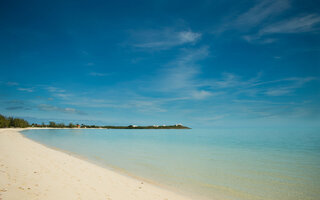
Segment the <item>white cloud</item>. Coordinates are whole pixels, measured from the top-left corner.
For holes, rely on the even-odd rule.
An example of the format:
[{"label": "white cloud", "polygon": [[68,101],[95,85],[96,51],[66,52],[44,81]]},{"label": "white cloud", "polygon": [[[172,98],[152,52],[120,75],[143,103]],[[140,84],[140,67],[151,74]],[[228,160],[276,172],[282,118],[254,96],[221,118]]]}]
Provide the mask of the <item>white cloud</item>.
[{"label": "white cloud", "polygon": [[235,26],[240,27],[251,27],[257,25],[258,25],[265,20],[271,17],[279,14],[290,7],[289,1],[287,0],[264,0],[262,1],[261,1],[253,7],[246,12],[239,16],[234,22]]},{"label": "white cloud", "polygon": [[46,90],[53,93],[58,92],[62,93],[67,91],[64,91],[66,90],[60,89],[56,87],[48,86],[50,87],[46,87]]},{"label": "white cloud", "polygon": [[97,108],[101,109],[105,108],[118,109],[122,109],[126,110],[131,109],[135,111],[146,112],[166,112],[167,110],[163,108],[162,109],[162,104],[167,102],[171,100],[167,99],[163,99],[151,98],[140,96],[135,96],[130,96],[130,98],[112,99],[111,98],[105,99],[101,99],[81,98],[77,98],[77,102],[71,101],[67,103],[70,105],[78,106],[82,107]]},{"label": "white cloud", "polygon": [[271,88],[273,89],[268,89],[265,93],[266,95],[271,96],[281,96],[289,94],[292,92],[292,89],[288,88]]},{"label": "white cloud", "polygon": [[209,53],[208,47],[204,47],[196,49],[186,49],[174,60],[167,65],[166,68],[159,72],[160,76],[156,79],[156,83],[151,85],[156,86],[157,90],[164,92],[172,92],[182,97],[194,99],[203,99],[210,96],[210,92],[201,89],[199,84],[199,80],[197,80],[197,76],[201,73],[201,67],[197,63],[198,61],[203,59],[207,57]]},{"label": "white cloud", "polygon": [[223,75],[222,79],[218,80],[213,80],[210,84],[210,85],[213,89],[216,88],[223,88],[238,87],[248,83],[240,81],[240,77],[234,74],[230,73],[223,73]]},{"label": "white cloud", "polygon": [[77,114],[83,115],[87,114],[83,112],[73,108],[63,108],[51,105],[45,104],[42,104],[38,105],[39,110],[46,111],[55,111],[64,113]]},{"label": "white cloud", "polygon": [[50,86],[45,86],[45,90],[46,90],[51,93],[52,93],[53,96],[58,97],[62,99],[67,99],[71,96],[73,96],[69,93],[67,93],[65,89],[61,89],[56,87]]},{"label": "white cloud", "polygon": [[289,0],[262,0],[257,3],[252,7],[245,12],[241,14],[229,16],[227,19],[223,21],[223,25],[216,31],[214,32],[219,33],[221,33],[228,30],[239,30],[247,32],[251,30],[251,28],[261,25],[264,22],[278,15],[279,15],[290,7],[290,5]]},{"label": "white cloud", "polygon": [[223,73],[222,78],[213,80],[207,80],[203,81],[198,85],[207,86],[211,88],[210,92],[215,92],[212,94],[216,94],[218,90],[219,91],[223,91],[227,93],[232,96],[242,95],[249,96],[263,95],[272,96],[276,96],[291,95],[295,93],[296,89],[304,87],[305,84],[311,81],[318,80],[314,77],[293,77],[273,80],[267,81],[262,81],[259,73],[256,77],[245,80],[241,77],[237,75],[230,73]]},{"label": "white cloud", "polygon": [[71,94],[59,93],[54,93],[53,95],[57,97],[59,97],[63,99],[67,99],[72,96]]},{"label": "white cloud", "polygon": [[[251,91],[254,89],[250,89],[250,91],[249,91],[246,89],[252,87],[256,84],[258,84],[262,75],[259,73],[255,76],[252,78],[245,80],[242,79],[244,78],[240,76],[232,73],[225,73],[227,72],[223,73],[222,74],[220,79],[215,79],[207,80],[205,84],[214,90],[233,88],[242,88],[241,92],[242,91],[246,91],[244,92],[248,94],[253,92]],[[238,93],[241,91],[237,91]]]},{"label": "white cloud", "polygon": [[202,34],[200,33],[192,32],[191,30],[185,31],[174,31],[170,29],[166,29],[164,30],[151,30],[147,31],[135,32],[134,36],[137,41],[133,46],[138,48],[145,49],[153,49],[160,50],[167,49],[185,44],[193,44],[197,42],[201,38]]},{"label": "white cloud", "polygon": [[101,77],[109,75],[105,73],[92,72],[88,74],[91,76],[94,76]]},{"label": "white cloud", "polygon": [[34,91],[33,88],[18,88],[17,90],[25,92],[33,92]]},{"label": "white cloud", "polygon": [[193,98],[198,99],[204,99],[209,97],[213,95],[213,93],[208,91],[202,90],[194,90],[192,94]]},{"label": "white cloud", "polygon": [[68,112],[72,112],[72,113],[76,112],[76,109],[72,108],[64,108],[64,111]]},{"label": "white cloud", "polygon": [[196,42],[199,38],[200,40],[201,35],[200,33],[196,33],[189,31],[181,31],[183,32],[179,32],[178,37],[181,43],[189,43]]},{"label": "white cloud", "polygon": [[266,95],[271,96],[277,96],[290,95],[295,92],[295,90],[304,86],[304,84],[305,84],[311,81],[316,80],[316,78],[312,77],[307,77],[303,78],[297,77],[292,77],[290,78],[282,79],[271,82],[268,83],[282,83],[282,86],[275,86],[267,88],[267,89],[265,92]]},{"label": "white cloud", "polygon": [[269,44],[274,42],[278,40],[274,38],[261,38],[261,36],[259,35],[246,35],[242,37],[244,38],[243,39],[250,43],[261,44]]},{"label": "white cloud", "polygon": [[196,86],[195,85],[195,83],[193,79],[200,73],[200,70],[196,67],[188,65],[181,65],[171,68],[165,70],[165,75],[161,77],[162,81],[160,83],[161,90],[172,90],[185,89]]},{"label": "white cloud", "polygon": [[[290,4],[289,0],[264,0],[260,1],[247,11],[237,16],[231,17],[231,20],[225,21],[221,28],[215,33],[221,33],[227,30],[237,30],[246,34],[240,36],[249,43],[262,44],[268,44],[277,41],[274,34],[295,34],[300,33],[311,32],[319,30],[320,18],[319,14],[306,14],[298,16],[293,16],[285,19],[281,18],[281,14],[288,10],[290,8]],[[279,21],[280,18],[284,20]]]},{"label": "white cloud", "polygon": [[255,77],[247,79],[243,79],[243,77],[230,73],[223,73],[221,79],[200,79],[201,72],[201,67],[197,63],[198,61],[207,57],[208,55],[208,48],[201,48],[199,49],[187,49],[173,61],[167,65],[165,69],[159,72],[161,75],[149,84],[152,90],[176,95],[174,96],[186,99],[195,99],[200,100],[223,94],[231,97],[231,96],[235,97],[239,95],[250,97],[259,95],[268,96],[277,96],[290,95],[295,93],[296,89],[303,87],[305,83],[306,83],[316,79],[313,77],[294,77],[279,79],[268,81],[261,81],[261,73],[258,73]]},{"label": "white cloud", "polygon": [[[180,49],[180,54],[174,59],[170,62],[164,65],[162,69],[157,70],[156,75],[150,76],[147,81],[142,81],[138,80],[133,83],[139,86],[135,88],[135,91],[139,93],[139,89],[143,92],[152,93],[156,93],[161,96],[158,100],[147,98],[146,102],[147,101],[154,101],[153,107],[157,107],[154,105],[159,105],[158,107],[164,103],[175,101],[195,99],[205,99],[213,95],[217,95],[209,91],[205,88],[202,88],[201,81],[197,79],[201,72],[201,66],[197,63],[209,55],[209,51],[207,45],[199,48],[188,48]],[[131,82],[128,84],[132,85],[134,84]],[[136,99],[135,95],[132,99]],[[131,104],[128,101],[127,104]],[[165,98],[162,96],[166,96]]]},{"label": "white cloud", "polygon": [[296,33],[309,32],[315,30],[315,26],[320,23],[320,16],[315,14],[310,14],[312,15],[307,15],[305,16],[288,19],[269,25],[265,27],[259,31],[259,35],[271,34],[280,33]]},{"label": "white cloud", "polygon": [[275,42],[277,40],[274,38],[270,38],[270,36],[275,36],[271,34],[295,34],[308,32],[312,32],[320,29],[316,26],[320,24],[320,16],[315,14],[309,14],[311,15],[307,15],[299,17],[292,18],[284,20],[267,25],[262,28],[257,33],[250,35],[246,35],[242,38],[251,43],[262,44],[266,44]]}]

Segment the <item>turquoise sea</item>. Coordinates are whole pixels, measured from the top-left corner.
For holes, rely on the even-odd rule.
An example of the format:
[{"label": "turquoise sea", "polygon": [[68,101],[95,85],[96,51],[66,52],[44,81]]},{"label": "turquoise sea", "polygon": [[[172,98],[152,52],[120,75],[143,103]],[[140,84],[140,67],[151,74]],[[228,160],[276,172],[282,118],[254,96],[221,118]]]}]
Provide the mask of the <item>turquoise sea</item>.
[{"label": "turquoise sea", "polygon": [[83,157],[102,166],[124,173],[142,178],[191,196],[195,199],[205,198],[209,199],[250,200],[320,200],[320,133],[316,131],[282,131],[272,130],[255,131],[194,129],[188,130],[121,130],[99,129],[47,129],[45,130],[27,130],[22,132],[26,137],[51,147],[57,148]]}]

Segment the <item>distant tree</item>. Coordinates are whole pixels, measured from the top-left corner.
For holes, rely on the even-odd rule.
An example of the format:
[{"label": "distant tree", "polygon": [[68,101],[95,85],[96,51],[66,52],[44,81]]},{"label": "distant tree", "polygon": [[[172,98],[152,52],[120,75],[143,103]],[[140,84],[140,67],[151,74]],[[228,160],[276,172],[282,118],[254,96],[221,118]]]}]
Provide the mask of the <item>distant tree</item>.
[{"label": "distant tree", "polygon": [[68,127],[71,128],[73,128],[75,126],[71,123],[69,123]]},{"label": "distant tree", "polygon": [[49,123],[49,127],[56,127],[56,123],[51,121]]},{"label": "distant tree", "polygon": [[64,128],[65,126],[65,124],[63,123],[60,123],[56,124],[56,127],[60,128]]},{"label": "distant tree", "polygon": [[12,121],[13,127],[17,127],[24,128],[29,126],[29,124],[26,120],[18,118],[12,118]]},{"label": "distant tree", "polygon": [[10,123],[10,122],[7,118],[2,115],[0,115],[0,128],[5,128],[9,127]]},{"label": "distant tree", "polygon": [[7,118],[2,115],[0,115],[0,128],[13,127],[20,127],[22,128],[29,127],[29,124],[26,120],[18,118],[9,117]]},{"label": "distant tree", "polygon": [[6,118],[9,120],[9,127],[14,127],[14,119],[15,118],[11,117]]}]

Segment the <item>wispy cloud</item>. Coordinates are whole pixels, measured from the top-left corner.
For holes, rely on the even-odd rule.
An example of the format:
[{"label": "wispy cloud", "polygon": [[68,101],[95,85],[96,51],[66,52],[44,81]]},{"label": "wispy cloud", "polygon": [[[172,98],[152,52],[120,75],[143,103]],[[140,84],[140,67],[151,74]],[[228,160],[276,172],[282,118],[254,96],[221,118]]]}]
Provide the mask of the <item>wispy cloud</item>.
[{"label": "wispy cloud", "polygon": [[248,83],[249,82],[240,80],[240,77],[234,74],[230,73],[223,73],[222,76],[223,77],[219,80],[213,80],[207,83],[214,89],[218,88],[222,88],[239,87],[240,87],[244,85],[247,85]]},{"label": "wispy cloud", "polygon": [[8,106],[4,108],[7,110],[11,110],[9,111],[18,110],[31,110],[31,106],[25,101],[19,100],[10,100],[8,101],[7,101],[4,102],[4,105]]},{"label": "wispy cloud", "polygon": [[70,102],[67,104],[78,106],[93,108],[98,108],[102,109],[106,108],[117,109],[126,109],[124,110],[132,109],[136,111],[143,112],[166,112],[167,110],[163,108],[162,109],[162,104],[166,102],[166,100],[160,99],[150,98],[138,96],[133,96],[128,99],[100,99],[82,98],[78,98],[78,101],[74,102]]},{"label": "wispy cloud", "polygon": [[31,110],[31,108],[23,106],[9,106],[11,107],[6,107],[6,110],[11,110],[9,111],[16,110]]},{"label": "wispy cloud", "polygon": [[253,34],[255,35],[246,35],[242,37],[245,40],[250,43],[259,44],[268,44],[273,43],[278,40],[274,38],[262,38],[261,35]]},{"label": "wispy cloud", "polygon": [[101,77],[109,75],[110,74],[104,73],[93,72],[89,73],[90,76],[94,76]]},{"label": "wispy cloud", "polygon": [[267,81],[262,81],[259,74],[255,77],[245,80],[240,76],[230,73],[223,73],[222,78],[215,80],[208,80],[203,84],[210,86],[213,90],[230,89],[234,90],[228,91],[236,95],[240,94],[244,94],[250,96],[260,95],[275,96],[280,96],[292,94],[299,88],[303,87],[307,83],[318,79],[314,77],[295,77],[285,78]]},{"label": "wispy cloud", "polygon": [[17,90],[25,92],[32,92],[35,90],[32,88],[17,88]]},{"label": "wispy cloud", "polygon": [[134,108],[138,109],[139,111],[146,112],[166,112],[167,110],[161,107],[161,103],[158,101],[152,100],[148,99],[150,100],[134,100],[129,102],[129,105]]},{"label": "wispy cloud", "polygon": [[[113,109],[122,110],[129,110],[146,114],[157,113],[160,115],[165,112],[169,112],[173,108],[185,112],[185,108],[190,106],[191,101],[196,103],[199,110],[195,111],[189,107],[190,112],[198,113],[202,109],[215,110],[215,113],[206,116],[218,116],[216,117],[208,117],[207,122],[216,124],[216,120],[220,123],[226,114],[231,114],[241,118],[241,112],[245,117],[260,118],[271,118],[283,115],[292,111],[297,106],[293,104],[296,100],[292,100],[292,102],[279,102],[275,99],[284,99],[274,97],[281,96],[294,96],[297,89],[302,88],[309,82],[317,80],[315,77],[293,77],[270,80],[266,80],[262,73],[252,77],[245,77],[231,73],[223,73],[215,79],[206,79],[202,78],[202,67],[199,61],[206,58],[210,53],[207,47],[202,48],[184,49],[178,57],[166,65],[164,70],[159,72],[159,77],[153,77],[154,81],[151,81],[144,85],[143,91],[136,87],[134,93],[127,93],[122,89],[115,94],[111,91],[112,95],[109,94],[109,98],[94,99],[90,97],[77,96],[73,99],[63,99],[64,108],[56,105],[50,105],[44,102],[38,106],[38,110],[74,114],[86,114],[73,107],[91,108],[92,112],[99,110]],[[157,96],[149,96],[149,91],[157,93]],[[264,103],[266,98],[270,99],[271,103]],[[116,97],[121,92],[121,99]],[[145,85],[151,86],[145,90]],[[241,98],[241,101],[234,101]],[[205,105],[206,108],[200,107]],[[302,110],[305,110],[302,105]],[[220,111],[223,107],[223,112]]]},{"label": "wispy cloud", "polygon": [[191,31],[182,31],[177,34],[178,36],[177,38],[179,39],[180,43],[191,43],[195,42],[199,39],[201,38],[201,34],[200,33],[196,33]]},{"label": "wispy cloud", "polygon": [[269,44],[274,42],[278,40],[275,34],[294,34],[311,32],[319,30],[320,17],[318,14],[306,13],[289,17],[283,18],[284,14],[291,6],[289,0],[262,0],[257,3],[252,7],[245,12],[237,16],[234,16],[229,19],[215,32],[218,33],[222,33],[228,30],[234,30],[241,33],[240,37],[250,43],[261,44]]},{"label": "wispy cloud", "polygon": [[215,94],[212,94],[214,93],[204,90],[194,90],[191,94],[194,99],[205,99]]},{"label": "wispy cloud", "polygon": [[292,88],[283,87],[281,88],[276,88],[268,89],[265,93],[266,95],[271,96],[281,96],[289,94],[292,92]]},{"label": "wispy cloud", "polygon": [[46,87],[46,90],[53,93],[58,92],[60,93],[67,92],[63,89],[61,89],[56,87],[48,86],[50,87]]},{"label": "wispy cloud", "polygon": [[262,79],[262,72],[253,77],[245,78],[233,73],[222,73],[221,78],[210,79],[203,78],[202,69],[204,66],[199,65],[199,61],[206,58],[209,54],[208,47],[203,47],[199,48],[184,49],[180,55],[166,65],[158,73],[158,77],[152,77],[152,81],[147,84],[144,84],[144,89],[149,88],[149,90],[156,91],[166,95],[172,95],[175,97],[183,98],[186,100],[199,100],[208,99],[223,95],[229,98],[235,98],[238,96],[246,97],[265,96],[278,96],[293,95],[297,89],[304,87],[305,84],[316,79],[315,77],[293,77],[271,80],[266,81]]},{"label": "wispy cloud", "polygon": [[319,110],[319,106],[316,102],[312,101],[303,101],[299,100],[295,101],[293,100],[289,102],[287,101],[276,101],[272,100],[268,101],[264,100],[234,100],[235,106],[233,109],[237,109],[242,110],[243,115],[252,118],[267,118],[272,119],[282,118],[282,120],[285,115],[285,118],[304,118],[308,117],[309,118],[316,119],[320,116],[318,110]]},{"label": "wispy cloud", "polygon": [[164,71],[164,77],[161,77],[163,83],[161,83],[164,89],[185,89],[196,86],[195,80],[195,76],[199,75],[201,72],[200,66],[196,64],[198,61],[203,59],[207,57],[209,53],[208,47],[202,47],[195,49],[184,49],[182,53],[173,61],[169,63],[167,68]]},{"label": "wispy cloud", "polygon": [[315,14],[309,14],[311,15],[307,15],[284,20],[273,24],[271,24],[265,27],[259,31],[259,35],[271,34],[280,33],[295,33],[310,32],[314,30],[316,30],[315,26],[320,23],[320,16]]},{"label": "wispy cloud", "polygon": [[211,122],[211,123],[222,119],[228,116],[227,114],[223,114],[219,115],[215,115],[204,117],[193,117],[194,120],[200,121],[204,122],[203,121],[207,122]]},{"label": "wispy cloud", "polygon": [[290,8],[290,4],[288,0],[280,0],[282,1],[274,0],[261,0],[263,1],[259,1],[245,12],[239,15],[235,15],[223,22],[223,24],[217,32],[219,33],[223,32],[227,30],[233,30],[235,29],[247,32],[252,28],[259,25],[267,20],[280,14],[289,8]]},{"label": "wispy cloud", "polygon": [[52,96],[57,97],[63,99],[67,99],[72,96],[70,93],[66,93],[68,92],[64,89],[58,88],[59,87],[49,86],[45,86],[44,89],[52,94]]},{"label": "wispy cloud", "polygon": [[270,36],[273,37],[277,34],[289,34],[310,33],[319,30],[320,18],[320,16],[315,14],[308,14],[310,15],[305,15],[303,16],[286,19],[279,22],[272,23],[263,27],[256,33],[250,35],[246,35],[242,38],[251,43],[262,44],[266,44],[275,42],[277,40],[274,38],[270,38]]},{"label": "wispy cloud", "polygon": [[281,86],[276,86],[269,88],[265,91],[265,94],[269,96],[279,96],[288,95],[294,93],[296,89],[303,87],[304,85],[305,84],[311,81],[315,80],[317,79],[313,77],[309,77],[303,78],[294,77],[292,78],[282,79],[277,82],[280,82],[286,84]]},{"label": "wispy cloud", "polygon": [[244,37],[242,38],[251,43],[262,44],[266,44],[275,42],[277,39],[274,38],[276,34],[290,34],[309,33],[320,30],[319,29],[320,20],[320,16],[315,14],[308,14],[310,15],[306,15],[287,19],[264,26],[256,33],[243,36]]},{"label": "wispy cloud", "polygon": [[202,35],[201,33],[197,33],[190,30],[184,31],[175,31],[170,29],[167,29],[163,30],[150,30],[144,31],[134,32],[134,37],[137,42],[133,44],[134,47],[144,49],[154,49],[159,50],[168,49],[177,46],[185,44],[192,44],[196,43],[200,39]]},{"label": "wispy cloud", "polygon": [[199,86],[199,82],[196,77],[201,74],[201,66],[198,65],[197,62],[207,57],[209,53],[208,47],[205,46],[200,48],[190,49],[184,49],[178,57],[172,61],[168,63],[166,67],[159,72],[160,76],[156,79],[154,84],[151,84],[158,90],[164,92],[173,92],[181,97],[199,99],[203,99],[212,95],[212,93],[203,89]]},{"label": "wispy cloud", "polygon": [[67,108],[69,107],[63,108],[51,105],[45,104],[41,104],[39,105],[38,106],[39,110],[44,111],[55,111],[64,113],[77,114],[81,115],[85,115],[86,113],[83,112],[73,108]]},{"label": "wispy cloud", "polygon": [[240,27],[250,27],[258,25],[268,18],[278,15],[289,8],[290,6],[289,1],[287,0],[263,0],[258,3],[251,8],[246,12],[240,15],[233,23],[235,26]]},{"label": "wispy cloud", "polygon": [[235,95],[242,94],[248,95],[249,96],[253,96],[257,94],[259,90],[259,89],[254,87],[262,81],[260,79],[262,75],[262,73],[258,73],[256,76],[249,78],[246,79],[237,74],[224,72],[225,73],[222,73],[220,78],[210,79],[203,81],[203,85],[208,87],[212,89],[210,90],[217,91],[223,91],[224,93],[233,91]]},{"label": "wispy cloud", "polygon": [[53,96],[58,97],[63,99],[67,99],[72,96],[72,95],[68,93],[69,94],[63,93],[54,93]]},{"label": "wispy cloud", "polygon": [[6,85],[11,86],[18,86],[20,84],[16,82],[7,82]]},{"label": "wispy cloud", "polygon": [[90,62],[85,65],[87,66],[92,66],[96,65],[92,62]]}]

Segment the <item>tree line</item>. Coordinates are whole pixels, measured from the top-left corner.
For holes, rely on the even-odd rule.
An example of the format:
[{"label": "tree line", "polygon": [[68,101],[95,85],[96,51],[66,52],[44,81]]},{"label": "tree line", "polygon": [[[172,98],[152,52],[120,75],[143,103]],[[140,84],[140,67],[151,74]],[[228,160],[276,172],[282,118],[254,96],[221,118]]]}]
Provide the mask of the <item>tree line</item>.
[{"label": "tree line", "polygon": [[33,123],[30,125],[26,120],[19,118],[10,117],[6,117],[0,114],[0,128],[21,128],[32,127],[47,128],[45,127],[52,128],[95,128],[116,129],[189,129],[191,128],[180,125],[174,125],[164,126],[166,125],[160,126],[138,126],[134,125],[124,126],[104,126],[90,125],[80,124],[82,125],[70,123],[66,125],[63,123],[56,123],[52,121],[51,121],[47,124],[43,123],[39,124]]},{"label": "tree line", "polygon": [[58,123],[51,121],[47,124],[43,124],[45,123],[40,124],[34,123],[31,124],[31,127],[41,127],[43,128],[47,127],[54,128],[75,128],[79,127],[79,128],[84,126],[82,123],[82,125],[70,123],[66,125],[63,123]]},{"label": "tree line", "polygon": [[7,117],[0,114],[0,128],[17,128],[36,127],[41,127],[60,128],[72,128],[81,127],[85,127],[85,125],[83,124],[81,125],[69,123],[70,124],[66,125],[63,123],[58,123],[52,122],[52,121],[47,124],[41,123],[43,124],[38,124],[34,123],[30,124],[25,120],[21,118]]},{"label": "tree line", "polygon": [[29,127],[29,123],[25,120],[20,118],[8,117],[6,117],[0,114],[0,128],[8,128],[15,127],[24,128]]}]

